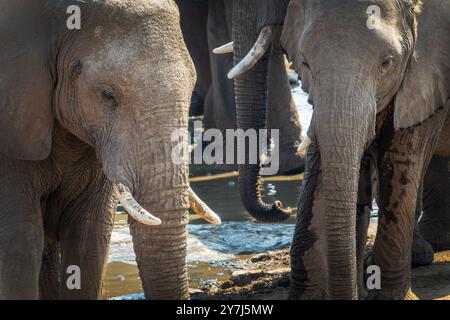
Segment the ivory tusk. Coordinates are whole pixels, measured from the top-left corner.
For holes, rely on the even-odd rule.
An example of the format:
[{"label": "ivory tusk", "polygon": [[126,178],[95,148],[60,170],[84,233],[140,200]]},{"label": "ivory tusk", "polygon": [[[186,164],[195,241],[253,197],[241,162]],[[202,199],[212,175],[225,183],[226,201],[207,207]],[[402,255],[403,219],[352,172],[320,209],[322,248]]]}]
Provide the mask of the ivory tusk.
[{"label": "ivory tusk", "polygon": [[231,42],[224,45],[214,49],[213,52],[215,54],[219,55],[224,54],[233,53],[234,47],[234,42]]},{"label": "ivory tusk", "polygon": [[153,226],[159,225],[163,222],[160,219],[154,216],[143,208],[134,198],[129,188],[122,184],[117,184],[115,192],[117,197],[119,201],[129,215],[136,220],[146,225]]},{"label": "ivory tusk", "polygon": [[190,206],[193,211],[207,221],[212,224],[217,224],[217,225],[221,224],[221,218],[208,207],[195,193],[190,187],[189,190],[189,194]]},{"label": "ivory tusk", "polygon": [[232,79],[243,74],[252,68],[264,55],[270,46],[273,40],[274,35],[273,26],[265,26],[261,31],[259,36],[253,47],[249,52],[245,58],[238,64],[228,73],[228,78]]},{"label": "ivory tusk", "polygon": [[301,144],[298,148],[297,150],[298,154],[302,155],[303,157],[306,153],[308,148],[312,143],[312,141],[308,136]]}]

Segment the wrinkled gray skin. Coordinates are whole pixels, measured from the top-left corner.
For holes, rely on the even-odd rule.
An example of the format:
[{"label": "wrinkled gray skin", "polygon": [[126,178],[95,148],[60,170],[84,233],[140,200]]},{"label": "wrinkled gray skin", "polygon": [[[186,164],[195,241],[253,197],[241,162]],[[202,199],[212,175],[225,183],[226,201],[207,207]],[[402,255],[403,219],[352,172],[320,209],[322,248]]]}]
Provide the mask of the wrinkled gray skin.
[{"label": "wrinkled gray skin", "polygon": [[[291,298],[357,298],[357,276],[362,297],[365,291],[361,279],[370,208],[374,194],[381,194],[380,203],[381,214],[379,236],[373,257],[383,270],[382,291],[375,293],[378,298],[409,298],[410,253],[417,192],[432,153],[448,158],[449,129],[446,120],[449,74],[449,45],[444,40],[449,24],[445,14],[449,9],[437,1],[429,2],[423,15],[417,48],[413,60],[414,28],[413,9],[401,1],[379,1],[383,9],[394,6],[383,22],[381,31],[391,27],[393,32],[384,36],[379,32],[370,32],[367,28],[367,4],[350,1],[331,1],[292,1],[288,19],[284,24],[283,45],[302,78],[304,90],[310,93],[310,100],[315,106],[314,118],[309,135],[313,141],[308,152],[308,161],[292,251],[292,283]],[[235,63],[240,62],[256,40],[257,34],[245,31],[251,26],[279,25],[283,23],[289,1],[272,1],[240,0],[247,8],[239,15],[235,15]],[[240,126],[254,127],[255,117],[265,105],[264,94],[266,86],[267,55],[253,69],[236,79],[237,112]],[[438,239],[448,238],[448,209],[439,210],[437,204],[448,204],[448,166],[438,165],[442,183],[428,178],[436,168],[433,161],[425,180],[426,195],[422,230],[426,221],[433,221],[429,228],[429,235],[439,234]],[[255,19],[252,13],[266,7],[266,16],[262,21]],[[417,241],[419,249],[430,255],[429,243]],[[433,69],[437,71],[442,83],[435,83],[429,79]],[[254,207],[261,207],[260,198],[255,191]],[[380,181],[378,190],[373,190],[371,181],[375,179]],[[386,52],[392,52],[394,60],[387,59]],[[251,83],[259,83],[261,88],[255,88]],[[305,50],[309,50],[306,59],[303,55]],[[440,133],[441,126],[447,129]],[[436,49],[429,54],[430,47]]]},{"label": "wrinkled gray skin", "polygon": [[[213,54],[212,50],[232,40],[232,26],[233,6],[234,0],[178,0],[177,3],[180,7],[182,31],[188,48],[193,59],[198,75],[190,110],[190,114],[194,116],[204,114],[204,129],[216,128],[222,131],[237,128],[235,95],[234,82],[227,78],[227,74],[233,66],[233,54],[219,55]],[[304,159],[298,154],[297,150],[302,141],[301,126],[295,104],[292,97],[281,50],[279,47],[278,52],[274,50],[269,68],[268,101],[267,115],[264,127],[270,129],[280,129],[280,174],[295,173],[303,171]],[[260,11],[253,14],[262,15]],[[236,1],[238,7],[240,1]]]},{"label": "wrinkled gray skin", "polygon": [[[271,110],[280,110],[273,113],[284,113],[293,107],[284,62],[283,51],[280,44],[280,35],[286,9],[287,1],[263,0],[234,0],[233,13],[234,64],[239,63],[248,53],[257,39],[262,27],[268,24],[272,24],[276,26],[275,36],[271,46],[262,59],[250,70],[241,76],[235,79],[235,92],[238,128],[245,130],[252,129],[262,129],[266,127],[266,123],[272,119]],[[281,203],[267,204],[262,201],[260,186],[260,164],[244,164],[239,166],[239,186],[241,199],[248,212],[257,219],[264,222],[274,222],[286,220],[290,215],[290,210],[283,208]],[[288,117],[282,116],[274,127],[281,129],[279,136],[283,137],[283,128],[288,127],[285,122]],[[278,84],[282,84],[284,94],[278,96],[270,89]],[[288,142],[281,138],[281,144]],[[248,156],[248,144],[245,151]],[[279,160],[283,159],[282,152]],[[293,117],[288,119],[293,122]],[[285,147],[289,148],[289,144]]]},{"label": "wrinkled gray skin", "polygon": [[[5,0],[0,3],[0,58],[2,62],[0,72],[0,205],[0,299],[95,299],[101,297],[102,282],[117,202],[112,195],[113,183],[120,182],[128,186],[141,205],[163,220],[161,226],[149,227],[130,220],[130,226],[140,274],[147,299],[181,299],[189,297],[186,264],[186,240],[188,216],[188,165],[174,165],[171,159],[172,143],[170,139],[173,130],[187,127],[188,106],[195,81],[195,72],[181,33],[177,7],[171,0],[77,1],[49,1]],[[74,3],[82,7],[82,27],[80,31],[70,31],[66,28],[67,6]],[[77,264],[81,270],[81,290],[68,290],[66,268]]]},{"label": "wrinkled gray skin", "polygon": [[364,208],[364,196],[372,191],[360,189],[360,177],[366,174],[368,165],[360,165],[364,154],[377,175],[380,215],[377,236],[373,251],[366,261],[366,265],[378,265],[381,270],[381,289],[368,292],[368,298],[389,299],[403,299],[416,298],[411,290],[410,277],[411,251],[418,189],[433,155],[450,156],[450,118],[448,114],[450,91],[450,43],[448,33],[450,29],[450,2],[435,0],[425,1],[421,15],[417,1],[379,0],[372,2],[381,8],[381,23],[379,29],[370,30],[367,26],[367,2],[352,0],[295,0],[290,2],[282,37],[282,44],[301,77],[304,89],[309,93],[314,109],[313,120],[308,134],[312,141],[308,149],[305,178],[299,206],[298,219],[291,250],[292,268],[290,298],[354,299],[358,297],[357,272],[357,256],[360,252],[356,239],[365,238],[355,232],[355,225],[366,224],[357,218],[357,204]]}]

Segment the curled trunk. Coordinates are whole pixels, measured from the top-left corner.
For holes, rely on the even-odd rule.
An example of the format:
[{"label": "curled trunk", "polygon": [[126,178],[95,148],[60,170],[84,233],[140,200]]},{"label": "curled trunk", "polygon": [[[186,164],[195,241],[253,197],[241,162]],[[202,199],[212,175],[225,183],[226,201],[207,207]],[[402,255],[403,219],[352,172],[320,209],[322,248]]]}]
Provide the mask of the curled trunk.
[{"label": "curled trunk", "polygon": [[[245,130],[252,129],[258,130],[266,128],[267,114],[267,86],[268,66],[269,60],[268,53],[265,53],[253,67],[247,72],[236,77],[235,80],[235,86],[237,117],[238,128]],[[290,210],[283,208],[280,202],[276,202],[272,205],[266,204],[262,201],[261,195],[259,175],[260,167],[259,158],[257,164],[248,164],[248,152],[249,148],[246,145],[246,164],[239,165],[239,184],[241,199],[245,207],[252,216],[258,220],[265,222],[273,222],[285,220],[291,215]],[[252,48],[259,36],[260,29],[257,28],[259,22],[256,13],[260,7],[257,1],[247,1],[240,1],[240,5],[234,5],[233,19],[234,58],[235,64],[239,64]]]}]

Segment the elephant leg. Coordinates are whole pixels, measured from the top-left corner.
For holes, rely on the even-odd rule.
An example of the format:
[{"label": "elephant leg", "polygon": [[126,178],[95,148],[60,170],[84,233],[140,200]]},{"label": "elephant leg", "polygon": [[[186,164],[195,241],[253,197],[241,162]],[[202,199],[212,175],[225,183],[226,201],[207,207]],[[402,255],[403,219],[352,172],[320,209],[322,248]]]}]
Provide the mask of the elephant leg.
[{"label": "elephant leg", "polygon": [[[5,171],[0,167],[0,203],[1,207],[0,214],[0,300],[15,299],[24,300],[39,299],[39,272],[41,263],[44,241],[44,234],[39,197],[31,195],[29,184],[29,177],[9,170]],[[23,180],[23,183],[19,185],[19,180]],[[2,165],[5,160],[0,158]]]},{"label": "elephant leg", "polygon": [[358,278],[357,277],[358,285],[358,290],[359,298],[362,299],[366,298],[367,294],[364,282],[364,258],[367,240],[368,227],[369,227],[373,196],[372,193],[372,184],[370,166],[370,162],[371,160],[369,156],[364,156],[361,164],[359,185],[358,188],[358,195],[356,223],[356,247]]},{"label": "elephant leg", "polygon": [[278,145],[279,151],[279,174],[295,174],[304,170],[304,156],[297,151],[302,142],[302,131],[297,108],[291,93],[291,89],[287,75],[285,61],[280,43],[278,40],[273,43],[270,58],[268,78],[268,109],[267,126],[269,130],[278,129],[280,140]]},{"label": "elephant leg", "polygon": [[59,200],[60,196],[57,191],[56,193],[51,193],[41,200],[41,209],[43,213],[44,228],[45,232],[44,241],[44,251],[43,251],[41,267],[39,283],[40,299],[47,300],[55,300],[59,299],[60,275],[61,264],[60,255],[60,245],[58,239],[58,227],[61,215],[61,208]]},{"label": "elephant leg", "polygon": [[418,222],[422,214],[422,210],[423,194],[423,181],[420,185],[417,198],[416,207],[415,222],[413,234],[413,240],[411,260],[411,267],[424,266],[432,264],[434,257],[434,253],[433,249],[429,243],[422,236],[419,231],[419,226]]},{"label": "elephant leg", "polygon": [[189,112],[189,117],[196,117],[200,116],[204,114],[204,101],[201,95],[197,89],[194,89],[193,93],[192,94]]},{"label": "elephant leg", "polygon": [[234,82],[227,78],[227,74],[233,67],[233,54],[219,55],[213,54],[212,50],[222,45],[231,41],[232,35],[232,1],[220,0],[210,1],[207,32],[210,55],[212,86],[211,84],[211,98],[205,100],[205,129],[215,128],[223,131],[227,129],[236,129],[236,110],[235,101]]},{"label": "elephant leg", "polygon": [[377,235],[372,256],[370,262],[381,269],[381,289],[369,291],[369,297],[380,299],[412,299],[416,298],[411,289],[411,253],[417,196],[420,183],[431,159],[444,123],[447,107],[437,112],[435,116],[417,127],[395,131],[392,125],[392,120],[387,120],[380,133],[380,149],[378,161],[379,175],[379,184],[380,211]]},{"label": "elephant leg", "polygon": [[[108,254],[110,239],[114,222],[114,215],[117,203],[112,196],[112,185],[103,176],[92,183],[63,209],[60,225],[59,234],[61,250],[61,279],[60,290],[62,299],[100,299],[102,294],[102,286]],[[80,287],[76,287],[76,280],[73,276],[77,273],[76,268],[80,273]]]},{"label": "elephant leg", "polygon": [[180,11],[180,22],[185,42],[196,69],[197,77],[197,81],[192,96],[190,108],[189,112],[189,116],[199,116],[203,114],[204,110],[204,102],[208,91],[211,85],[210,53],[207,44],[208,41],[207,36],[207,26],[209,6],[209,1],[195,1],[177,0],[176,2]]},{"label": "elephant leg", "polygon": [[60,253],[59,242],[53,239],[45,237],[45,242],[44,249],[42,257],[42,262],[39,281],[40,299],[45,300],[55,300],[59,299],[60,275]]},{"label": "elephant leg", "polygon": [[435,156],[432,160],[424,180],[423,215],[419,223],[421,234],[432,246],[436,251],[450,250],[450,166],[450,158],[447,157]]}]

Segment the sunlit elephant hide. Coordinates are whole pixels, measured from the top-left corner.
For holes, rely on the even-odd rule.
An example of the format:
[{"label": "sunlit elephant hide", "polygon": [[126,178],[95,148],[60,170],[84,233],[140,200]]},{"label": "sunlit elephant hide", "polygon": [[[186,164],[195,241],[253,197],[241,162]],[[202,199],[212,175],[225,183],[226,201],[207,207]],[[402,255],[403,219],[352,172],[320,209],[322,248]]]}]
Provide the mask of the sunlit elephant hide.
[{"label": "sunlit elephant hide", "polygon": [[[355,299],[359,296],[383,299],[416,298],[410,288],[411,248],[415,221],[416,203],[422,182],[429,189],[426,174],[432,156],[448,157],[450,152],[449,126],[450,64],[450,9],[448,1],[434,1],[379,0],[369,3],[356,0],[291,0],[274,1],[240,0],[242,10],[233,12],[235,65],[229,76],[235,78],[238,128],[257,127],[257,115],[264,108],[268,54],[274,37],[282,26],[281,44],[301,79],[314,110],[309,136],[306,169],[298,212],[297,223],[291,250],[291,282],[290,299]],[[374,193],[378,196],[379,224],[375,246],[365,265],[378,265],[381,270],[381,290],[366,291],[359,283],[357,262],[366,240],[364,228],[355,228],[367,224],[359,221],[367,217]],[[289,214],[278,201],[271,205],[263,203],[259,194],[257,181],[259,166],[246,165],[240,168],[240,177],[246,177],[241,185],[248,188],[241,193],[249,200],[247,207],[264,220],[280,220]],[[369,5],[377,6],[381,14],[374,28],[370,9]],[[370,178],[373,171],[378,179],[378,190],[370,190],[371,184],[363,181]],[[423,226],[437,227],[427,215],[432,210],[424,208]],[[431,171],[448,172],[442,164],[435,167],[432,163]],[[441,203],[448,203],[448,191],[445,196],[435,193]],[[258,9],[265,14],[262,20],[254,16]],[[445,227],[440,234],[449,235]],[[441,217],[448,213],[445,207]]]}]

